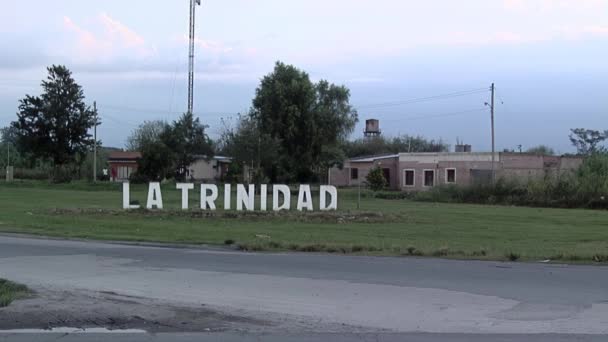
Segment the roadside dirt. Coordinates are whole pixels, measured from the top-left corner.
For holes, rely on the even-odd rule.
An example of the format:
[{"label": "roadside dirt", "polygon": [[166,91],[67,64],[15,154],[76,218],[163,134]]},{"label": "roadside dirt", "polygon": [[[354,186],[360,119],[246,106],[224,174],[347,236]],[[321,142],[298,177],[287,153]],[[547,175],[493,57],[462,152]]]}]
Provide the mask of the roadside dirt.
[{"label": "roadside dirt", "polygon": [[328,322],[295,316],[237,310],[220,310],[208,307],[183,304],[179,305],[147,298],[121,295],[113,292],[65,291],[38,288],[33,295],[16,301],[7,307],[0,309],[0,330],[29,329],[47,329],[67,327],[80,329],[95,328],[105,328],[111,330],[136,329],[144,330],[150,333],[192,332],[283,333],[303,333],[314,331],[333,333],[363,333],[385,331],[381,330]]},{"label": "roadside dirt", "polygon": [[141,329],[150,332],[206,332],[252,330],[259,330],[273,325],[268,321],[223,314],[204,307],[180,307],[144,298],[124,296],[109,292],[98,292],[94,293],[45,291],[35,293],[32,297],[13,302],[10,306],[0,309],[0,330],[21,329],[47,329],[60,327],[83,328],[98,328],[103,327],[111,330],[122,329]]}]

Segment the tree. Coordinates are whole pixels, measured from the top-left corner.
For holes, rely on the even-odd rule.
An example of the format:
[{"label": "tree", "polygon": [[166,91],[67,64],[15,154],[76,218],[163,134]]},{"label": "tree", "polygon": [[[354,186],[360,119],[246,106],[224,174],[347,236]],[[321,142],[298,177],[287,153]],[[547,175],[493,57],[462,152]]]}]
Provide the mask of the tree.
[{"label": "tree", "polygon": [[75,82],[70,71],[64,66],[54,65],[48,68],[48,78],[41,84],[43,91],[41,96],[27,96],[19,101],[19,110],[16,121],[12,123],[12,127],[16,129],[17,145],[22,152],[30,152],[33,157],[51,161],[55,170],[53,179],[56,181],[67,180],[71,179],[71,174],[60,172],[64,167],[78,160],[83,160],[87,151],[94,143],[89,131],[95,122],[95,113],[84,102],[85,98],[82,87]]},{"label": "tree", "polygon": [[189,166],[196,160],[197,156],[203,156],[207,158],[213,157],[213,143],[205,132],[206,126],[200,123],[199,118],[194,119],[193,113],[185,113],[161,134],[161,139],[171,150],[174,155],[176,177],[182,181],[185,177]]},{"label": "tree", "polygon": [[540,155],[548,155],[550,156],[555,155],[555,151],[550,147],[545,145],[537,145],[539,146],[532,147],[526,150],[526,153],[530,153]]},{"label": "tree", "polygon": [[270,165],[264,165],[265,169],[272,168],[271,181],[289,181],[293,180],[307,181],[312,179],[322,163],[323,149],[341,143],[353,130],[358,119],[357,113],[349,103],[350,93],[346,87],[331,84],[326,81],[312,83],[308,74],[292,66],[277,62],[272,73],[264,77],[256,91],[251,116],[261,133],[280,142],[280,157]]},{"label": "tree", "polygon": [[160,180],[167,178],[175,177],[180,180],[185,179],[186,172],[197,156],[203,155],[209,157],[213,157],[213,143],[205,133],[206,126],[202,125],[199,119],[194,119],[192,114],[186,113],[170,125],[163,121],[153,121],[145,122],[136,129],[127,140],[127,149],[141,152],[142,156],[139,161],[137,179],[142,180]]},{"label": "tree", "polygon": [[265,176],[272,174],[274,162],[279,158],[279,149],[280,141],[272,138],[269,134],[263,133],[259,130],[257,123],[248,115],[244,116],[239,115],[236,120],[235,127],[230,126],[228,122],[222,121],[224,126],[222,130],[218,148],[219,153],[232,157],[233,161],[230,166],[230,171],[236,174],[240,174],[242,170],[240,165],[253,165],[255,169],[254,178],[258,181],[262,181]]},{"label": "tree", "polygon": [[579,154],[583,154],[585,155],[592,154],[601,150],[602,150],[602,147],[598,145],[608,138],[608,130],[603,132],[595,130],[586,129],[580,128],[571,129],[571,133],[569,137],[572,144],[576,147]]},{"label": "tree", "polygon": [[378,166],[377,166],[370,170],[370,171],[366,177],[366,180],[370,187],[373,191],[380,191],[386,188],[387,184],[387,181],[384,175],[382,168]]},{"label": "tree", "polygon": [[146,121],[135,129],[127,139],[126,149],[130,151],[141,151],[146,145],[150,143],[159,141],[161,136],[166,129],[168,129],[168,125],[165,121],[159,120],[153,121]]},{"label": "tree", "polygon": [[450,147],[441,140],[429,140],[420,136],[416,136],[402,135],[402,136],[390,138],[381,136],[368,138],[363,138],[352,141],[348,141],[343,144],[343,149],[348,157],[354,157],[375,155],[388,154],[394,154],[404,152],[447,152]]}]

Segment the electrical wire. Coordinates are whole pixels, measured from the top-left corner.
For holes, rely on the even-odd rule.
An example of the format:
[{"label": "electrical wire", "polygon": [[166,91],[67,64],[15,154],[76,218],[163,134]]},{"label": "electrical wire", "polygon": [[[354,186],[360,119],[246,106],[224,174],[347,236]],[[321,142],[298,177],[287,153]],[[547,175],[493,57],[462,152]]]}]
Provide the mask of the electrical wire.
[{"label": "electrical wire", "polygon": [[425,97],[415,98],[379,103],[370,104],[355,106],[358,109],[372,109],[385,107],[398,106],[416,103],[425,102],[448,99],[451,98],[465,96],[484,93],[490,90],[487,88],[479,88],[475,89],[450,93],[431,96]]}]

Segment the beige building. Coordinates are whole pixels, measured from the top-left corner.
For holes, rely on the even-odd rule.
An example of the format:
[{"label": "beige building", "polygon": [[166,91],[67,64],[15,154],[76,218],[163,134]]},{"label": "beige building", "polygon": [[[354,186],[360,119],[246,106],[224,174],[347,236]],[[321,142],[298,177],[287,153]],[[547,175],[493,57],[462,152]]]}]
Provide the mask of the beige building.
[{"label": "beige building", "polygon": [[196,160],[188,167],[188,178],[198,181],[221,181],[228,172],[228,167],[231,162],[231,158],[223,156],[215,156],[211,158],[207,158],[206,156],[196,156]]},{"label": "beige building", "polygon": [[[492,153],[484,153],[461,152],[451,153],[403,153],[392,155],[377,156],[362,158],[355,158],[345,161],[343,169],[333,168],[329,171],[330,184],[337,186],[355,186],[365,183],[366,177],[370,170],[376,167],[381,167],[391,189],[406,191],[416,191],[427,190],[435,186],[447,184],[468,185],[480,182],[489,182],[492,178]],[[513,178],[523,181],[536,177],[541,177],[547,174],[554,174],[574,170],[582,164],[582,157],[556,156],[549,156],[521,153],[494,153],[494,167],[497,178]]]}]

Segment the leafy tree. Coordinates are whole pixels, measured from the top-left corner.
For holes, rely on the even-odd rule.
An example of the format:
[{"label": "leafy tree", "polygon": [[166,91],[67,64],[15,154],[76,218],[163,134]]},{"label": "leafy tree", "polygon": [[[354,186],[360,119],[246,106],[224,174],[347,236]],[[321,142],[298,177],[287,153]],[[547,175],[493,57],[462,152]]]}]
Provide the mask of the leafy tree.
[{"label": "leafy tree", "polygon": [[256,122],[249,116],[242,116],[238,115],[235,127],[230,126],[227,121],[223,121],[224,126],[221,133],[218,149],[219,153],[232,157],[233,161],[230,166],[229,173],[233,178],[237,178],[239,174],[242,174],[242,165],[253,165],[256,170],[255,175],[256,181],[262,181],[265,175],[269,175],[273,173],[274,162],[279,158],[279,152],[280,140],[272,138],[269,134],[260,131]]},{"label": "leafy tree", "polygon": [[592,154],[599,151],[603,149],[599,144],[608,138],[608,130],[603,132],[595,130],[586,129],[580,128],[571,129],[571,133],[569,137],[571,142],[577,149],[578,153],[587,155]]},{"label": "leafy tree", "polygon": [[139,182],[148,181],[161,181],[174,175],[175,171],[175,164],[174,153],[166,144],[159,140],[148,142],[141,147],[142,156],[138,161],[138,167],[137,171],[133,176],[133,181]]},{"label": "leafy tree", "polygon": [[186,171],[198,155],[213,156],[213,144],[205,132],[206,126],[202,125],[197,117],[195,120],[192,114],[186,113],[171,124],[161,121],[151,121],[145,122],[133,131],[127,142],[127,149],[142,152],[142,157],[139,162],[137,178],[141,180],[159,180],[172,177],[182,180],[186,177]]},{"label": "leafy tree", "polygon": [[386,188],[388,184],[381,167],[377,166],[370,170],[370,171],[366,177],[366,180],[369,185],[370,188],[374,191],[380,191]]},{"label": "leafy tree", "polygon": [[43,91],[41,96],[27,96],[19,101],[19,110],[16,121],[11,124],[16,131],[16,140],[18,148],[23,152],[29,152],[33,157],[51,161],[54,167],[54,180],[59,181],[71,179],[70,170],[65,170],[66,166],[79,160],[84,160],[85,155],[94,142],[88,131],[95,124],[95,113],[84,102],[85,98],[82,87],[75,82],[70,71],[64,66],[54,65],[48,68],[48,78],[41,84]]},{"label": "leafy tree", "polygon": [[550,147],[545,145],[540,145],[528,149],[527,148],[526,153],[531,153],[541,155],[555,155],[555,151]]},{"label": "leafy tree", "polygon": [[326,81],[312,83],[308,74],[292,66],[277,62],[273,72],[263,78],[256,91],[251,116],[262,134],[267,134],[272,139],[280,141],[280,157],[270,165],[264,165],[265,169],[273,168],[271,176],[272,181],[281,180],[294,180],[307,181],[313,178],[316,170],[321,167],[324,147],[338,145],[352,132],[358,119],[356,110],[349,104],[350,92],[346,87],[331,84]]},{"label": "leafy tree", "polygon": [[168,125],[165,121],[159,120],[155,120],[153,121],[146,121],[138,126],[131,134],[127,139],[126,149],[130,151],[137,151],[141,152],[144,146],[150,143],[159,141],[163,132],[168,129]]},{"label": "leafy tree", "polygon": [[214,152],[213,147],[213,143],[205,132],[206,126],[200,123],[199,118],[194,119],[193,113],[185,113],[167,129],[161,135],[161,139],[171,150],[174,155],[175,169],[177,178],[183,180],[186,175],[186,171],[191,164],[195,161],[197,156],[204,156],[208,158],[212,157]]}]

